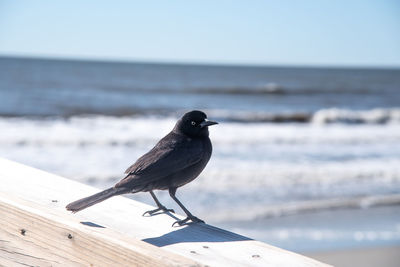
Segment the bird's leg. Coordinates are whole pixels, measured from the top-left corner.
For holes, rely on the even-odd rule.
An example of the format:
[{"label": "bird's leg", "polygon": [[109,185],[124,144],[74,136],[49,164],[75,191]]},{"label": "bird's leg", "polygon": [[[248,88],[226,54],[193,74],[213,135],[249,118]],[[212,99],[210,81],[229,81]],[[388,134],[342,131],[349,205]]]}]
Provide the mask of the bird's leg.
[{"label": "bird's leg", "polygon": [[158,207],[157,209],[146,211],[142,216],[148,215],[147,214],[151,216],[152,215],[157,212],[163,210],[161,211],[167,212],[171,212],[175,213],[173,209],[168,209],[160,203],[153,191],[150,191],[150,193],[153,198],[155,202]]},{"label": "bird's leg", "polygon": [[177,224],[181,226],[187,223],[189,220],[193,222],[194,223],[204,223],[204,221],[192,215],[177,198],[175,195],[177,189],[175,188],[170,188],[169,191],[169,193],[171,197],[182,209],[186,214],[187,216],[188,217],[182,220],[179,220],[173,223],[172,225],[173,227],[176,223]]}]

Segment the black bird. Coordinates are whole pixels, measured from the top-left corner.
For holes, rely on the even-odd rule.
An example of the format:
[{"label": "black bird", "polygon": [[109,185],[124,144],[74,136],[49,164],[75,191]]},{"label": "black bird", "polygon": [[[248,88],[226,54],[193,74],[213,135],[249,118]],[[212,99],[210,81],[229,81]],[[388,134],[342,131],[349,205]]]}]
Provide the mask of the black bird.
[{"label": "black bird", "polygon": [[159,211],[172,211],[161,204],[152,190],[168,190],[171,197],[182,209],[187,215],[186,219],[174,222],[180,225],[186,224],[189,220],[193,222],[204,222],[191,214],[178,199],[175,195],[178,188],[192,181],[200,174],[207,164],[212,154],[212,146],[209,137],[208,127],[218,123],[208,120],[204,112],[195,110],[185,114],[176,124],[172,131],[159,141],[155,147],[141,157],[125,171],[126,177],[112,187],[96,194],[73,202],[67,205],[66,209],[73,212],[77,212],[107,199],[113,196],[129,193],[144,192],[149,192],[157,205],[157,209],[145,212],[143,215],[147,214],[151,215]]}]

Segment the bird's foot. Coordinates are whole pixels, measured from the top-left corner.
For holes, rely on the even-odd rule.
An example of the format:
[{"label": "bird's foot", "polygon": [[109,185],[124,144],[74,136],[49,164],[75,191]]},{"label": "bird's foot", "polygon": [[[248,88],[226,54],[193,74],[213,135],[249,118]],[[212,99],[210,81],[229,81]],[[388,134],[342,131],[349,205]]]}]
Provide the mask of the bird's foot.
[{"label": "bird's foot", "polygon": [[[174,227],[176,223],[177,224],[180,226],[193,223],[205,223],[204,221],[194,216],[190,216],[192,217],[188,217],[182,220],[179,220],[173,223],[172,226],[173,227]],[[192,222],[189,222],[190,221]]]},{"label": "bird's foot", "polygon": [[162,213],[170,212],[175,213],[173,209],[168,209],[164,206],[162,206],[156,209],[147,211],[142,214],[142,216],[147,216],[145,215],[151,216],[160,211],[162,211]]}]

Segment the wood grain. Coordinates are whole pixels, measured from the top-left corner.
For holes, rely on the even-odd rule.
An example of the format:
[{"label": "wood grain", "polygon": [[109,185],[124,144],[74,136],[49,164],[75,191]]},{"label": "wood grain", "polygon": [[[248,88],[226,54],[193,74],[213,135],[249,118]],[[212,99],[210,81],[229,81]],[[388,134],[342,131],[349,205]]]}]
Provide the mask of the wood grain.
[{"label": "wood grain", "polygon": [[174,221],[183,216],[172,214],[161,214],[149,217],[142,217],[143,212],[154,207],[123,197],[114,197],[76,214],[71,214],[65,210],[65,205],[74,200],[99,192],[95,188],[14,162],[0,158],[0,265],[9,266],[289,266],[317,267],[326,265],[313,259],[272,246],[207,224],[197,224],[178,227],[170,227]]},{"label": "wood grain", "polygon": [[201,265],[189,259],[173,254],[141,241],[124,236],[119,233],[106,228],[92,229],[84,226],[77,221],[57,212],[23,201],[13,199],[9,195],[0,194],[0,264],[7,266],[14,266],[14,264],[8,265],[10,261],[23,265],[44,266],[160,266],[199,266]]}]

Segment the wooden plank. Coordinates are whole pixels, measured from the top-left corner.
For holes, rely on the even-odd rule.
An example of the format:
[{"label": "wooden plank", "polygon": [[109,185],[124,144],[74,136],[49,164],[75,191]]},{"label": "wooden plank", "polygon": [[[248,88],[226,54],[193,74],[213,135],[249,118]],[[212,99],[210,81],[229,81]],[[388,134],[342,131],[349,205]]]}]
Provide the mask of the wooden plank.
[{"label": "wooden plank", "polygon": [[[76,214],[71,214],[63,208],[69,202],[99,191],[97,189],[39,170],[0,158],[0,215],[2,219],[0,223],[0,264],[8,265],[7,261],[14,260],[23,264],[45,266],[45,262],[53,266],[66,262],[70,266],[82,264],[98,266],[135,265],[161,266],[165,265],[184,266],[206,265],[213,266],[328,266],[315,260],[287,251],[205,224],[188,225],[181,227],[171,227],[172,223],[182,215],[162,214],[150,217],[141,216],[144,211],[155,208],[124,197],[115,197]],[[24,236],[21,233],[21,228],[25,230]],[[72,238],[67,238],[70,233]]]},{"label": "wooden plank", "polygon": [[7,266],[7,261],[12,260],[16,263],[38,266],[74,266],[78,265],[91,266],[201,266],[193,261],[160,249],[145,242],[133,239],[107,228],[88,227],[72,217],[42,206],[36,205],[26,201],[15,199],[8,194],[0,193],[0,264]]}]

